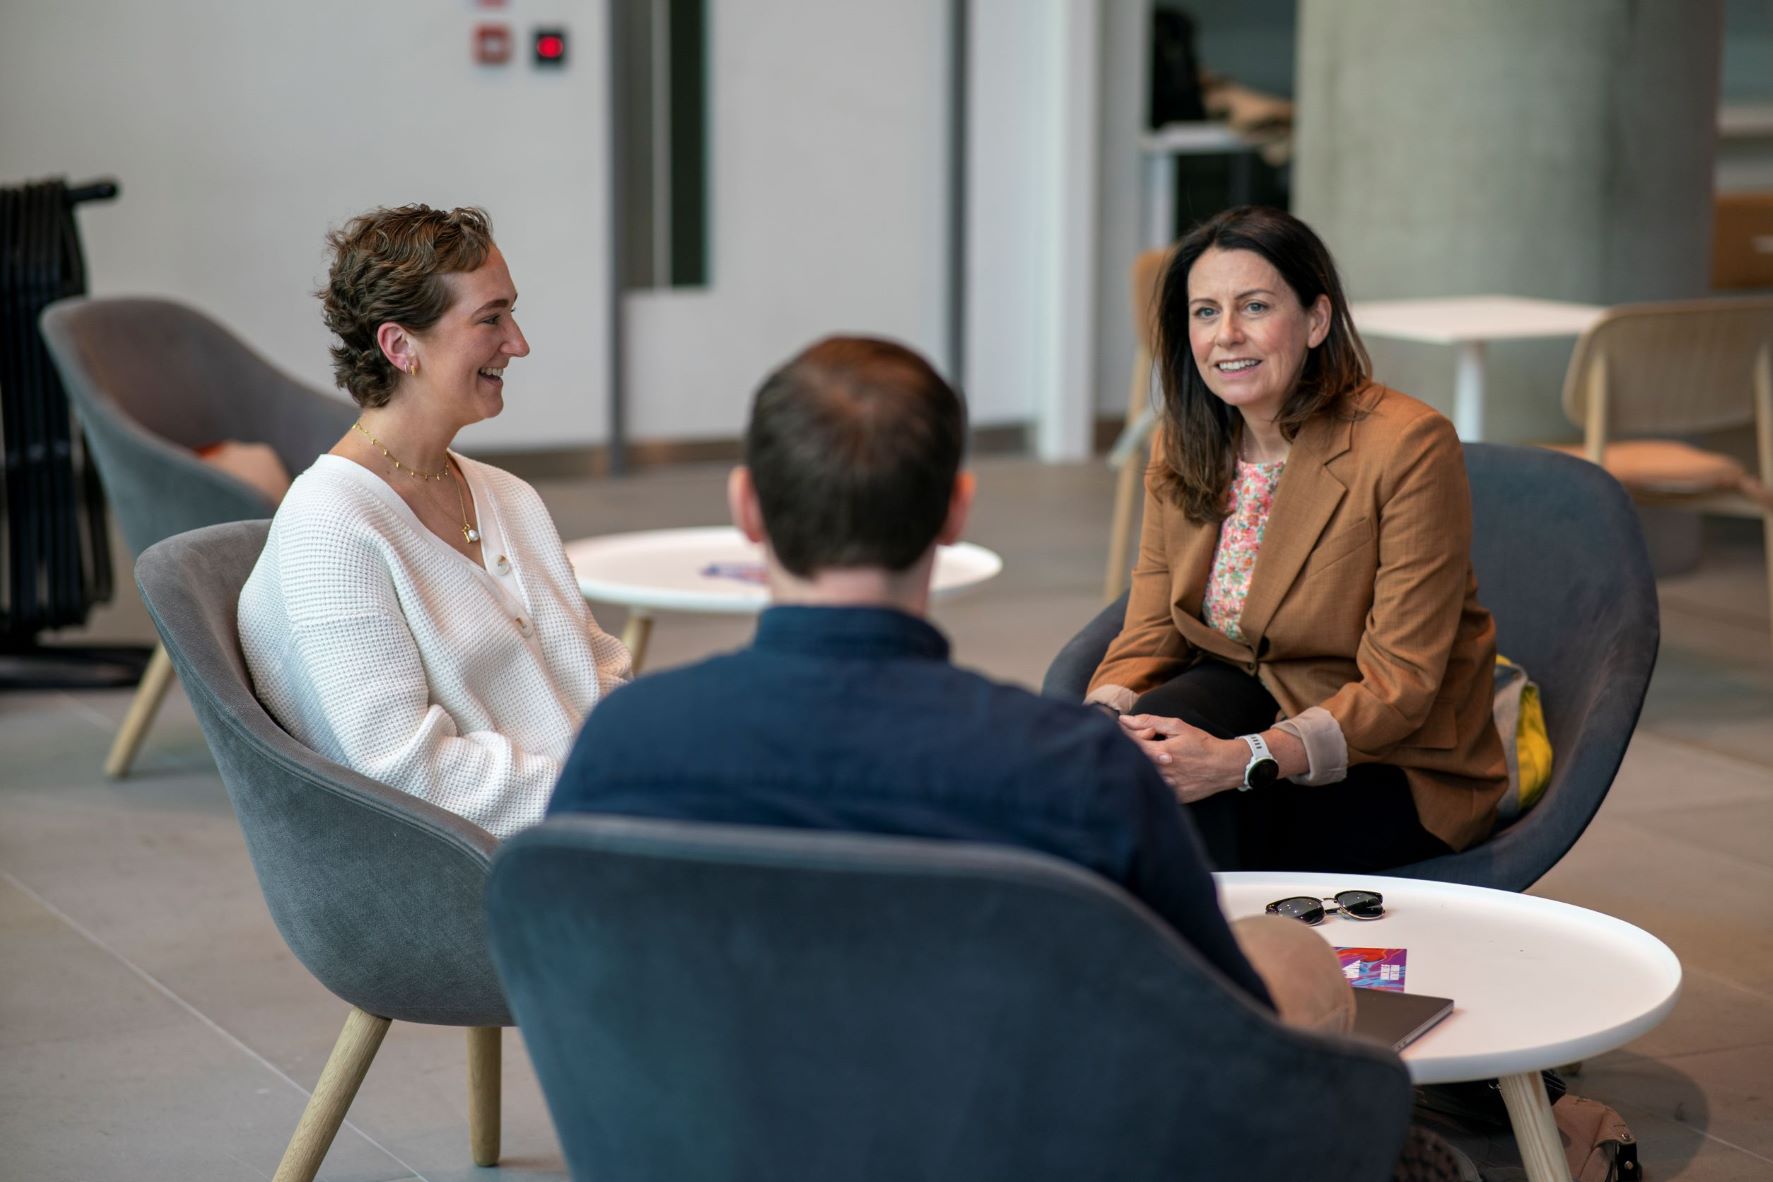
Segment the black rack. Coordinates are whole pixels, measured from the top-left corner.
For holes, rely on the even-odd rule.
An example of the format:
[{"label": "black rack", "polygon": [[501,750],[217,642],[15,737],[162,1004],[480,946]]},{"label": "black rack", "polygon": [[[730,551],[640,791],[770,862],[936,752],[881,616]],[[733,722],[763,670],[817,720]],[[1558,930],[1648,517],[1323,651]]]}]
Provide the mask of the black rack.
[{"label": "black rack", "polygon": [[83,202],[115,198],[120,190],[115,180],[101,179],[70,187],[62,178],[0,188],[0,520],[0,686],[128,683],[140,674],[135,649],[76,649],[38,645],[40,632],[83,625],[93,604],[108,601],[114,590],[106,507],[98,477],[75,424],[63,387],[39,332],[38,319],[45,305],[86,291],[86,268],[73,209]]}]

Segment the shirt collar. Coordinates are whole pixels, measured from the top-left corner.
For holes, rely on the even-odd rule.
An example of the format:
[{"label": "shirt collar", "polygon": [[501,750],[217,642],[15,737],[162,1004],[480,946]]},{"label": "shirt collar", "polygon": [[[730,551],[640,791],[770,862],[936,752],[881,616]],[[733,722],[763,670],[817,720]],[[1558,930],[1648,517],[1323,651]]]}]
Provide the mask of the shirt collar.
[{"label": "shirt collar", "polygon": [[951,647],[942,633],[925,620],[892,608],[866,607],[783,605],[767,608],[760,616],[753,647],[764,651],[846,658],[888,658],[899,657],[947,660]]}]

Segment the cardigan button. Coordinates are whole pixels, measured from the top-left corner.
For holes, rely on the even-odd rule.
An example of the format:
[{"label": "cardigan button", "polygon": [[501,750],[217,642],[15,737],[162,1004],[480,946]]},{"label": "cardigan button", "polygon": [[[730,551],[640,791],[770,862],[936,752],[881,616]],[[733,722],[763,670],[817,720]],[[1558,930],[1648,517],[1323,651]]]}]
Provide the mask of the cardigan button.
[{"label": "cardigan button", "polygon": [[497,558],[495,566],[500,575],[508,575],[511,570],[511,563],[506,555],[501,554]]},{"label": "cardigan button", "polygon": [[525,618],[520,616],[514,619],[520,632],[526,639],[533,635],[533,627],[529,621]]}]

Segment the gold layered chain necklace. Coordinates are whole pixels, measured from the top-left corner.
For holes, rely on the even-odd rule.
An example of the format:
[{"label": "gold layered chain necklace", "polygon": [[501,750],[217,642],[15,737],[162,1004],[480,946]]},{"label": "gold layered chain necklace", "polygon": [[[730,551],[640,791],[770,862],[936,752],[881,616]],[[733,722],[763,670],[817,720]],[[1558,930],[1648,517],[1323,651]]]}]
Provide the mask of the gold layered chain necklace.
[{"label": "gold layered chain necklace", "polygon": [[434,473],[426,472],[405,465],[396,457],[359,421],[353,422],[353,428],[362,434],[384,457],[390,461],[396,471],[405,471],[411,478],[439,481],[449,474],[449,466],[446,458],[444,470]]},{"label": "gold layered chain necklace", "polygon": [[[362,434],[393,466],[396,471],[403,471],[412,478],[439,481],[451,473],[452,466],[447,458],[443,469],[437,473],[426,472],[406,465],[396,457],[359,420],[353,423],[353,428]],[[480,542],[480,533],[468,514],[463,488],[465,478],[457,466],[455,487],[462,523],[462,533],[467,544],[471,546]]]}]

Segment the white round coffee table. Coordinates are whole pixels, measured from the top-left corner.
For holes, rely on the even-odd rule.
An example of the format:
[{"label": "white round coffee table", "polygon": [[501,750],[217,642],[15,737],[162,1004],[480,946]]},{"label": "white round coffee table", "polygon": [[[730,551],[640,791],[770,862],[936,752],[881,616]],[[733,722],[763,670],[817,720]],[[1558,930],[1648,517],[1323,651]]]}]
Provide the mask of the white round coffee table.
[{"label": "white round coffee table", "polygon": [[1383,893],[1385,915],[1367,923],[1332,914],[1314,929],[1333,946],[1405,948],[1404,990],[1454,999],[1452,1013],[1403,1050],[1401,1057],[1418,1085],[1498,1078],[1530,1180],[1569,1182],[1568,1170],[1539,1072],[1615,1049],[1652,1029],[1673,1009],[1683,976],[1678,958],[1659,939],[1623,920],[1561,902],[1484,888],[1411,879],[1343,874],[1235,872],[1216,875],[1224,911],[1230,918],[1261,914],[1268,903],[1293,895],[1329,896],[1356,887]]},{"label": "white round coffee table", "polygon": [[[769,593],[764,581],[761,546],[748,542],[737,529],[729,526],[651,530],[602,536],[568,543],[565,548],[583,594],[588,601],[626,606],[630,615],[622,638],[632,653],[637,673],[643,660],[654,613],[662,611],[711,614],[756,614],[769,604]],[[1001,557],[985,547],[966,542],[939,548],[931,591],[935,598],[951,597],[995,577],[1002,569]]]}]

